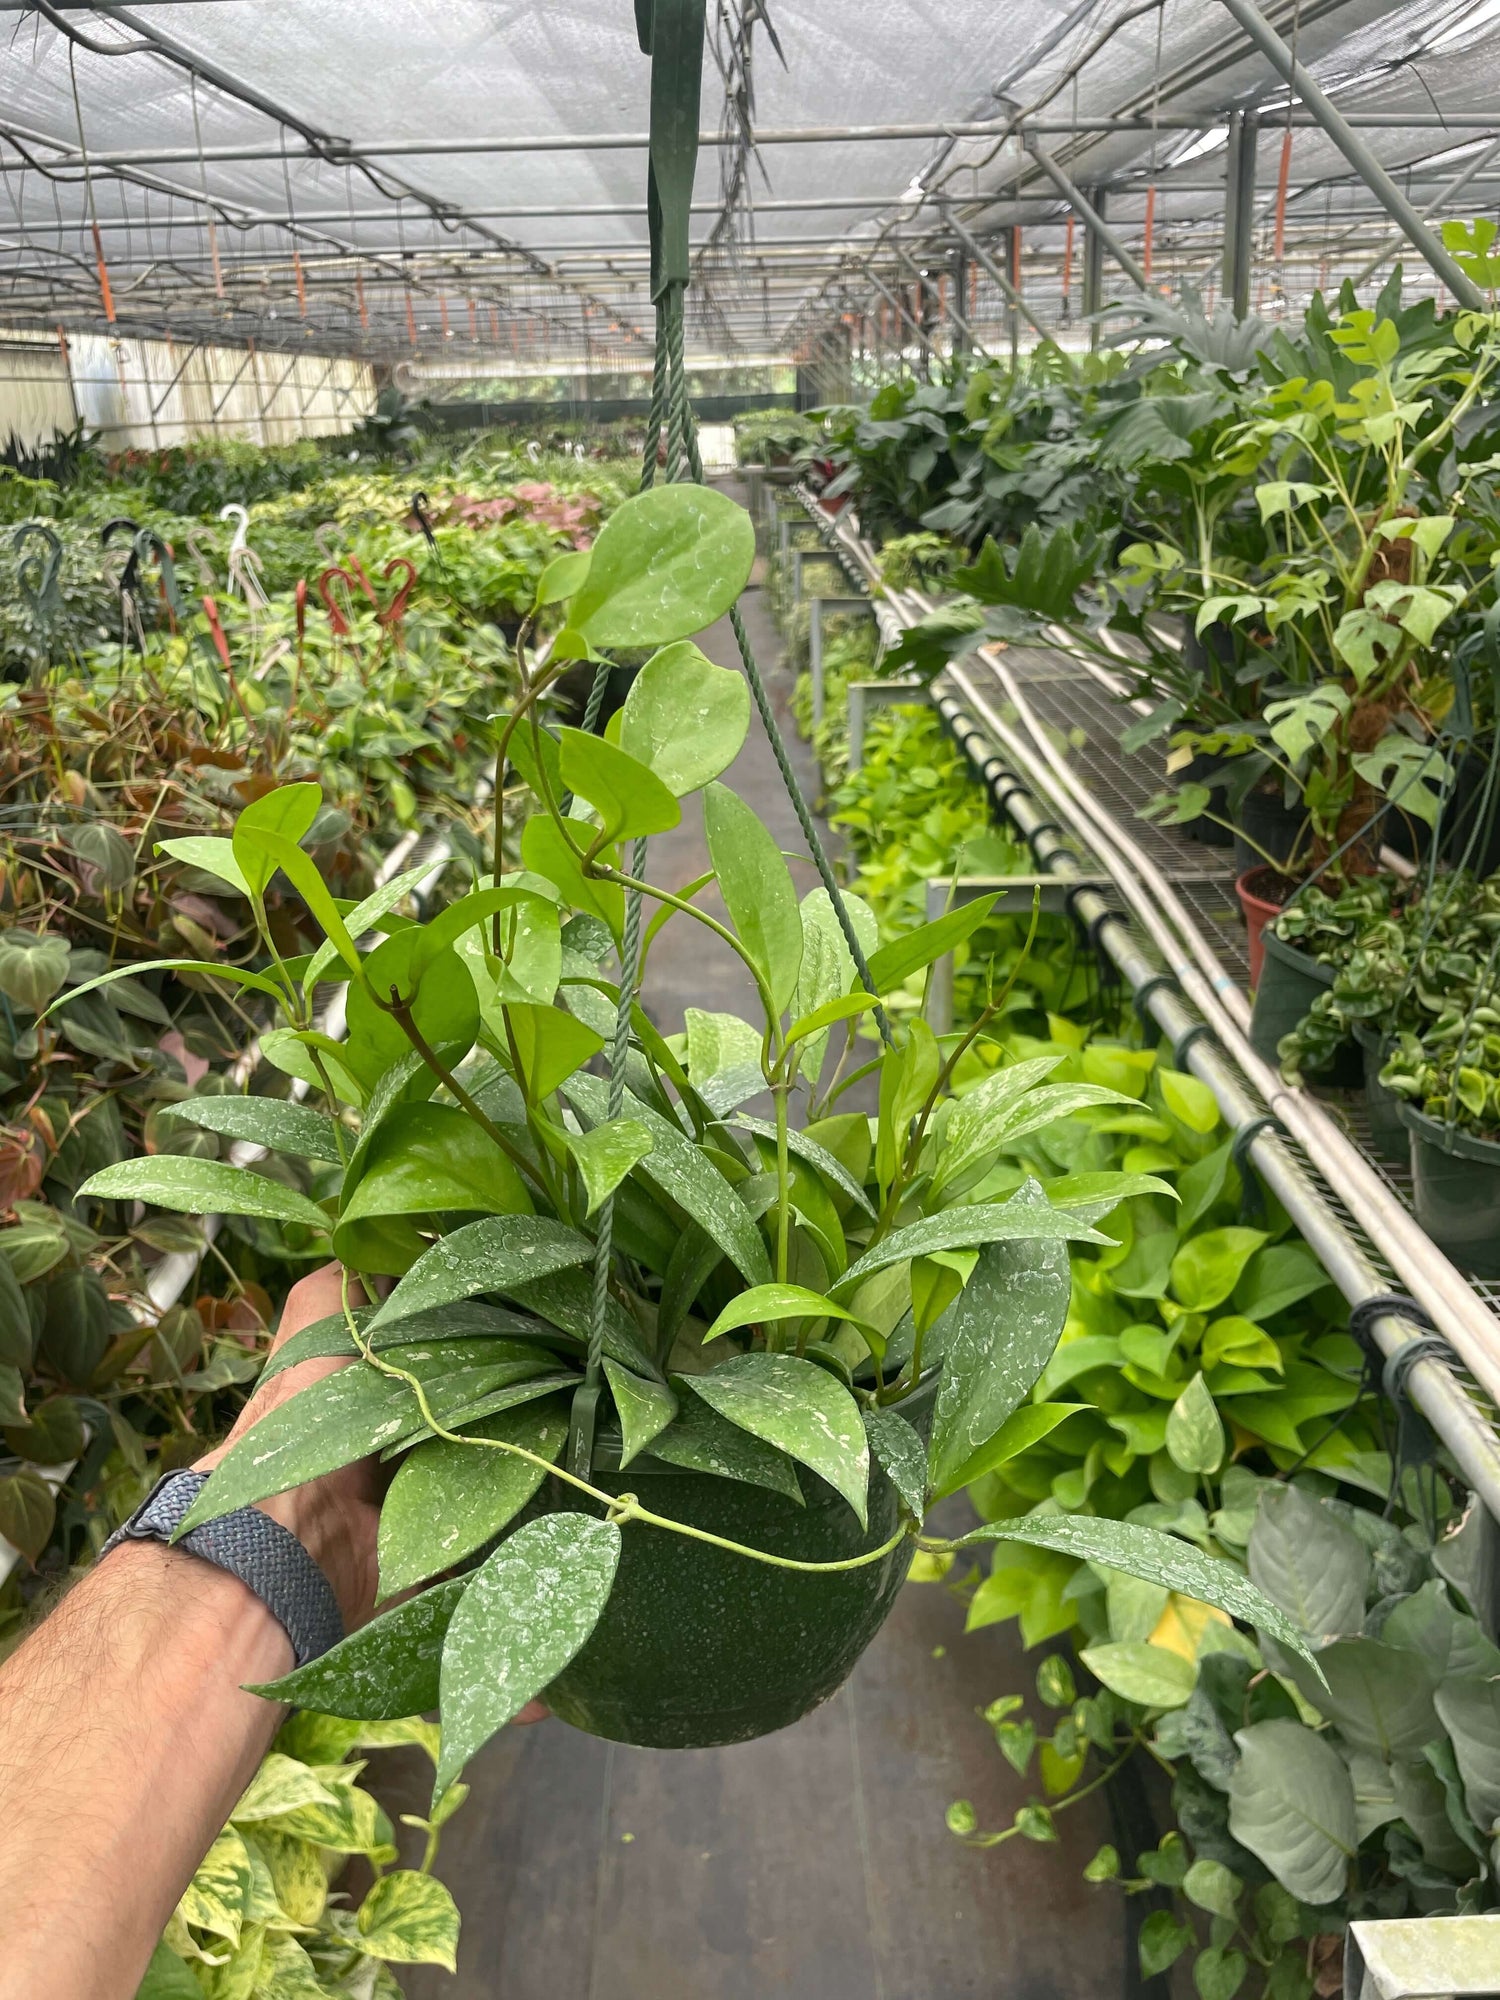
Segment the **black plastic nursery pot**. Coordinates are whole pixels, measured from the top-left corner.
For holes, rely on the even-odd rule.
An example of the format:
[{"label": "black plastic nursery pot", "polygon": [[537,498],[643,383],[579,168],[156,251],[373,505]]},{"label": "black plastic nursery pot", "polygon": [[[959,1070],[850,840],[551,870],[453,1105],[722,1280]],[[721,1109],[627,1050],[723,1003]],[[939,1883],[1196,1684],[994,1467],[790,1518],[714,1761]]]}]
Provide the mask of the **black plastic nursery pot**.
[{"label": "black plastic nursery pot", "polygon": [[1371,1145],[1379,1157],[1393,1164],[1407,1166],[1409,1157],[1408,1132],[1401,1116],[1402,1100],[1380,1081],[1380,1071],[1390,1051],[1390,1040],[1368,1026],[1356,1025],[1352,1032],[1362,1055],[1366,1112]]},{"label": "black plastic nursery pot", "polygon": [[1264,864],[1267,859],[1279,864],[1291,859],[1306,818],[1303,807],[1286,807],[1281,792],[1256,789],[1246,794],[1234,816],[1236,827],[1243,831],[1244,839],[1236,832],[1234,861],[1237,874]]},{"label": "black plastic nursery pot", "polygon": [[1477,1278],[1500,1278],[1500,1143],[1452,1129],[1412,1105],[1402,1103],[1399,1115],[1409,1137],[1415,1218],[1437,1247]]},{"label": "black plastic nursery pot", "polygon": [[1249,1034],[1251,1045],[1265,1060],[1275,1063],[1280,1040],[1298,1026],[1321,991],[1332,985],[1334,970],[1280,939],[1269,925],[1261,937],[1264,956],[1255,995]]},{"label": "black plastic nursery pot", "polygon": [[[913,1545],[908,1539],[880,1562],[837,1574],[785,1571],[650,1525],[626,1524],[615,1585],[594,1634],[543,1698],[556,1715],[593,1735],[644,1747],[688,1749],[747,1741],[791,1724],[836,1692],[884,1622],[912,1563]],[[871,1466],[868,1531],[862,1530],[846,1499],[804,1467],[797,1468],[806,1506],[781,1494],[719,1477],[680,1471],[642,1455],[623,1472],[594,1471],[593,1483],[613,1493],[634,1492],[649,1510],[765,1551],[806,1561],[840,1561],[877,1547],[896,1533],[900,1510],[897,1494],[878,1463]],[[926,1440],[939,1377],[936,1370],[896,1407]],[[547,1498],[553,1508],[578,1510],[577,1492],[554,1480]]]}]

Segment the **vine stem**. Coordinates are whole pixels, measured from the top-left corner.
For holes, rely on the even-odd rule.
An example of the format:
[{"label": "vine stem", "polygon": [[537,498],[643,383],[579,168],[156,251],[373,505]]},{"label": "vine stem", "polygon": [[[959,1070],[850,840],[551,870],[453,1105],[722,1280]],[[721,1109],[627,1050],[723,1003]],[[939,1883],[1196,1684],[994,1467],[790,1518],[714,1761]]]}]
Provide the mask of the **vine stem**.
[{"label": "vine stem", "polygon": [[522,1459],[599,1503],[616,1526],[636,1522],[666,1530],[770,1566],[801,1573],[838,1573],[872,1565],[883,1560],[914,1534],[918,1525],[909,1517],[885,1543],[860,1555],[839,1561],[817,1562],[777,1556],[645,1509],[634,1494],[612,1495],[537,1453],[504,1440],[479,1438],[451,1431],[434,1415],[419,1377],[376,1354],[354,1320],[349,1298],[349,1272],[342,1270],[342,1308],[348,1332],[363,1360],[383,1374],[407,1384],[415,1396],[423,1421],[435,1435],[451,1443],[499,1450]]}]

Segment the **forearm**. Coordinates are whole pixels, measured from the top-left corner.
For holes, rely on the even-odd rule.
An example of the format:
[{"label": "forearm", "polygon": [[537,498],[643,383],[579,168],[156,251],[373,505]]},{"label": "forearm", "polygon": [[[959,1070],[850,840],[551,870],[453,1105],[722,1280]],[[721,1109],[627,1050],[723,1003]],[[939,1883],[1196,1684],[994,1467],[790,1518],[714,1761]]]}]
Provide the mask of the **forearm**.
[{"label": "forearm", "polygon": [[123,1546],[103,1560],[0,1671],[0,1909],[7,1913],[0,1962],[0,2000],[128,2000],[177,1901],[264,1754],[284,1711],[242,1689],[288,1671],[293,1649],[277,1619],[236,1578],[180,1550],[137,1542]]}]

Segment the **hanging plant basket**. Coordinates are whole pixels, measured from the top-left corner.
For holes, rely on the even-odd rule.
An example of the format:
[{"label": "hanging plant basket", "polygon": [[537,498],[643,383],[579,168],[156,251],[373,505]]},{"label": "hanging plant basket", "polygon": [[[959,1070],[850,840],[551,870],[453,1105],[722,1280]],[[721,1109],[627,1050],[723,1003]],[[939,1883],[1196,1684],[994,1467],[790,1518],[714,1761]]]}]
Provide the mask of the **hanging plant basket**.
[{"label": "hanging plant basket", "polygon": [[[651,1748],[697,1748],[749,1740],[793,1723],[835,1693],[885,1621],[912,1561],[909,1540],[875,1564],[831,1575],[800,1573],[762,1566],[710,1545],[650,1532],[626,1537],[613,1591],[593,1635],[544,1696],[554,1714],[594,1735]],[[809,1472],[798,1472],[805,1505],[772,1491],[639,1459],[623,1472],[595,1469],[595,1482],[615,1494],[634,1490],[652,1510],[737,1542],[809,1562],[841,1562],[887,1543],[900,1521],[900,1498],[884,1471],[872,1472],[868,1530],[862,1530],[841,1494]],[[935,1370],[900,1409],[926,1442],[939,1378]],[[573,1497],[555,1481],[546,1503],[570,1509]]]},{"label": "hanging plant basket", "polygon": [[1402,1103],[1399,1117],[1409,1136],[1414,1208],[1417,1220],[1438,1248],[1476,1278],[1500,1278],[1500,1143],[1450,1128],[1410,1103]]},{"label": "hanging plant basket", "polygon": [[1261,932],[1262,959],[1248,1036],[1257,1053],[1274,1064],[1281,1039],[1300,1025],[1320,991],[1332,986],[1335,971],[1279,938],[1269,926]]}]

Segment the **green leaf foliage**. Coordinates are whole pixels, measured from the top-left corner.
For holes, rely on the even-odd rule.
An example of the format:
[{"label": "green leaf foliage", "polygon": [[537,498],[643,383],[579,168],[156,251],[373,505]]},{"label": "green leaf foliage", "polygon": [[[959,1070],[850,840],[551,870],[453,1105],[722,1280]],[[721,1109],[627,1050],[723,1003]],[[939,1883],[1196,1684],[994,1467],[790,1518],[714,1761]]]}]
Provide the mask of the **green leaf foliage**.
[{"label": "green leaf foliage", "polygon": [[185,1156],[163,1155],[120,1162],[92,1176],[78,1191],[81,1198],[135,1200],[198,1215],[219,1213],[260,1217],[269,1220],[301,1223],[321,1232],[328,1228],[328,1216],[313,1202],[295,1190],[245,1168]]},{"label": "green leaf foliage", "polygon": [[620,730],[620,748],[649,768],[670,793],[679,799],[718,778],[732,764],[746,740],[750,717],[750,694],[744,676],[710,662],[695,644],[682,640],[664,648],[645,663],[632,684],[623,709]]},{"label": "green leaf foliage", "polygon": [[272,1699],[360,1720],[388,1720],[436,1708],[439,1696],[439,1669],[444,1638],[454,1611],[470,1580],[466,1577],[439,1583],[376,1617],[320,1657],[272,1682],[255,1686],[252,1691]]},{"label": "green leaf foliage", "polygon": [[985,1244],[966,1286],[934,1326],[931,1334],[943,1361],[930,1445],[930,1481],[940,1495],[964,1482],[969,1464],[1028,1396],[1055,1349],[1068,1310],[1071,1282],[1067,1245],[1061,1242],[1011,1241]]},{"label": "green leaf foliage", "polygon": [[1351,1860],[1358,1845],[1353,1787],[1347,1769],[1336,1751],[1313,1731],[1286,1717],[1255,1723],[1235,1733],[1241,1756],[1230,1784],[1230,1828],[1235,1838],[1269,1869],[1281,1886],[1306,1903],[1321,1907],[1335,1902],[1344,1892]]},{"label": "green leaf foliage", "polygon": [[704,824],[710,858],[736,935],[761,977],[777,1014],[785,1011],[795,995],[803,950],[803,931],[797,897],[787,865],[776,842],[752,809],[725,787],[714,782],[703,793]]},{"label": "green leaf foliage", "polygon": [[567,1438],[567,1412],[558,1400],[549,1398],[509,1410],[474,1424],[472,1435],[492,1443],[473,1446],[435,1437],[413,1450],[402,1462],[382,1504],[378,1535],[381,1598],[387,1599],[455,1565],[496,1536],[531,1500],[545,1476],[545,1466],[492,1446],[498,1442],[516,1446],[547,1462],[557,1462]]},{"label": "green leaf foliage", "polygon": [[812,1469],[847,1500],[863,1526],[867,1523],[869,1447],[858,1407],[846,1389],[817,1364],[787,1354],[761,1353],[736,1356],[706,1375],[687,1378],[696,1394],[728,1421]]},{"label": "green leaf foliage", "polygon": [[610,517],[595,540],[588,574],[571,599],[569,626],[596,647],[663,646],[702,630],[729,609],[747,583],[755,554],[754,529],[747,514],[721,493],[690,484],[661,484],[625,501]]},{"label": "green leaf foliage", "polygon": [[583,1514],[550,1514],[521,1527],[498,1548],[469,1582],[449,1625],[443,1648],[440,1691],[444,1735],[434,1786],[434,1805],[477,1750],[560,1673],[593,1632],[612,1588],[620,1550],[620,1528]]}]

